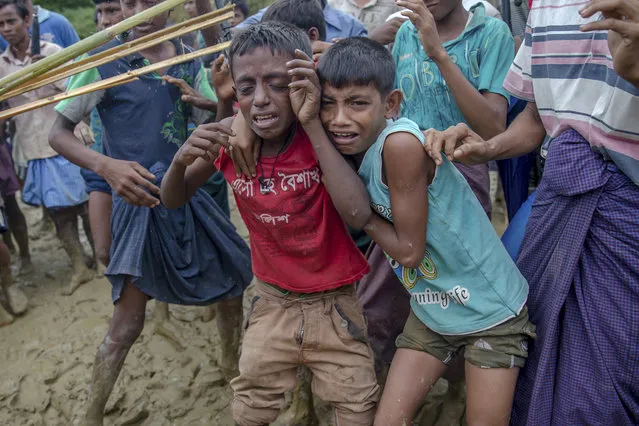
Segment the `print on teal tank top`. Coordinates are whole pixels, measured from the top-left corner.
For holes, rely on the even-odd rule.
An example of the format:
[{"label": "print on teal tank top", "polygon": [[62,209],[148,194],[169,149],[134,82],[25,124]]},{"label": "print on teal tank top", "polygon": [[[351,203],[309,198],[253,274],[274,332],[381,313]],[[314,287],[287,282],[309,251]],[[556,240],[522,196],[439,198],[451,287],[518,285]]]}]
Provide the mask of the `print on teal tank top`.
[{"label": "print on teal tank top", "polygon": [[[473,333],[493,327],[517,315],[525,305],[529,286],[508,254],[467,182],[453,164],[444,157],[444,163],[437,167],[436,174],[428,190],[429,204],[427,231],[426,252],[421,265],[415,269],[406,268],[389,258],[390,263],[401,282],[411,294],[411,307],[419,319],[436,333],[452,335]],[[416,123],[404,117],[389,123],[365,155],[358,172],[365,183],[374,209],[387,220],[393,221],[389,190],[382,180],[382,155],[384,143],[390,134],[398,132],[412,133],[423,145],[424,137]]]}]

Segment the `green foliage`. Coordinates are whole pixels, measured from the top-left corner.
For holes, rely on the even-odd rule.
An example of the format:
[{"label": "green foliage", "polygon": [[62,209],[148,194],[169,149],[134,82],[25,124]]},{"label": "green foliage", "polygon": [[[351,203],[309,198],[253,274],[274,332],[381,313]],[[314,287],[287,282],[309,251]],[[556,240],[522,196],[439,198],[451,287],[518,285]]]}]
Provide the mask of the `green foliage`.
[{"label": "green foliage", "polygon": [[94,11],[94,7],[80,7],[82,8],[64,9],[57,12],[64,15],[71,23],[77,32],[80,38],[83,39],[95,32]]},{"label": "green foliage", "polygon": [[[81,38],[87,37],[95,32],[94,15],[94,5],[92,0],[32,0],[34,4],[39,5],[45,8],[62,14],[69,20],[76,30]],[[254,13],[273,2],[273,0],[246,0],[250,13]],[[179,21],[184,18],[181,8],[172,14],[173,18]]]},{"label": "green foliage", "polygon": [[273,2],[273,0],[246,0],[246,2],[249,8],[250,13],[255,13],[262,8],[265,7]]},{"label": "green foliage", "polygon": [[87,7],[93,7],[94,3],[90,0],[32,0],[33,4],[39,5],[45,8],[61,13],[60,10],[69,9],[73,9]]}]

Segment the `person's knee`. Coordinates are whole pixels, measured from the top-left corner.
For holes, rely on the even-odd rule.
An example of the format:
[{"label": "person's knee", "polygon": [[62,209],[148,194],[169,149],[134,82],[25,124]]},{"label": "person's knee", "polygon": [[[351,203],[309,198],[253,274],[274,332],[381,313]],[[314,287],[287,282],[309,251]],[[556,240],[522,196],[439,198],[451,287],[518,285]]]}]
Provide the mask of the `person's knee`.
[{"label": "person's knee", "polygon": [[234,421],[237,426],[259,426],[268,425],[274,422],[277,418],[280,410],[268,408],[254,408],[249,406],[239,399],[235,398],[232,404],[232,416]]},{"label": "person's knee", "polygon": [[140,335],[144,326],[144,313],[136,316],[132,316],[121,322],[120,322],[119,326],[112,329],[105,340],[105,344],[110,347],[114,346],[122,348],[130,348]]}]

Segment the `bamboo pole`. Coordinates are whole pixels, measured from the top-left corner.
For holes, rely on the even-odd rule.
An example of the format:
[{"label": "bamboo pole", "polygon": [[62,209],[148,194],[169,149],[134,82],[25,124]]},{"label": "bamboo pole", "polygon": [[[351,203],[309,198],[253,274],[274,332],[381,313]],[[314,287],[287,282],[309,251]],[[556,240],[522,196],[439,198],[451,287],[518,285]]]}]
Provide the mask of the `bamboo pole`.
[{"label": "bamboo pole", "polygon": [[183,55],[182,55],[163,61],[107,79],[87,85],[83,87],[59,94],[0,112],[0,120],[7,119],[20,114],[74,97],[128,83],[137,79],[142,75],[151,73],[178,64],[190,61],[197,58],[222,51],[230,47],[231,42],[226,42]]},{"label": "bamboo pole", "polygon": [[[76,65],[73,67],[65,65],[66,71],[57,72],[60,68],[56,69],[54,74],[44,74],[28,84],[20,86],[0,96],[0,102],[4,100],[39,88],[79,73],[102,65],[129,55],[138,51],[143,50],[171,39],[206,27],[220,23],[233,17],[233,9],[231,7],[229,12],[207,21],[197,23],[191,26],[187,26],[170,33],[166,33],[161,37],[148,40],[144,43],[137,43],[124,49],[119,49],[119,51],[108,56],[99,58],[93,61],[76,62],[67,65]],[[128,44],[123,46],[127,47]],[[91,57],[84,59],[90,59]]]},{"label": "bamboo pole", "polygon": [[[35,83],[38,81],[48,79],[63,73],[66,77],[61,77],[56,80],[49,80],[46,84],[63,79],[74,74],[66,74],[69,70],[89,64],[104,58],[114,56],[125,50],[129,51],[129,54],[143,49],[154,44],[134,49],[132,48],[146,44],[151,41],[161,39],[158,43],[165,41],[178,36],[210,26],[214,25],[222,21],[212,20],[220,16],[228,16],[227,20],[233,17],[229,14],[234,10],[234,5],[231,4],[222,8],[194,18],[137,39],[122,44],[88,57],[83,58],[73,62],[67,63],[46,72],[38,77],[27,82],[0,96],[0,101],[7,99],[23,92],[17,92],[23,87],[32,87],[28,90],[34,90]],[[169,33],[172,37],[166,37]],[[108,61],[99,64],[107,63]]]},{"label": "bamboo pole", "polygon": [[157,15],[166,12],[175,7],[185,2],[187,0],[166,0],[136,15],[97,33],[37,62],[0,79],[0,95],[24,83],[30,79],[38,76],[56,67],[82,55],[113,39],[117,35],[126,31],[141,23],[148,21]]}]

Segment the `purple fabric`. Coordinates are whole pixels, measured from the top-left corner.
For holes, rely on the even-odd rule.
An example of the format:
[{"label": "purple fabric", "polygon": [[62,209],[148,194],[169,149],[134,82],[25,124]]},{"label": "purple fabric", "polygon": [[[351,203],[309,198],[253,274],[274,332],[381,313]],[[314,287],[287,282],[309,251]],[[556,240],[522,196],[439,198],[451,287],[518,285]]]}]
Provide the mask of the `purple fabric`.
[{"label": "purple fabric", "polygon": [[492,202],[490,196],[490,185],[489,168],[488,164],[471,165],[471,166],[459,163],[454,163],[454,164],[464,177],[469,184],[472,190],[477,197],[488,216],[491,217],[492,209]]},{"label": "purple fabric", "polygon": [[518,259],[518,266],[530,285],[528,307],[531,321],[537,325],[538,339],[530,344],[528,362],[519,376],[511,425],[630,425],[639,423],[639,188],[611,162],[604,161],[576,131],[570,130],[553,140]]}]

